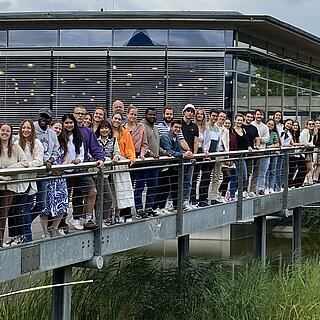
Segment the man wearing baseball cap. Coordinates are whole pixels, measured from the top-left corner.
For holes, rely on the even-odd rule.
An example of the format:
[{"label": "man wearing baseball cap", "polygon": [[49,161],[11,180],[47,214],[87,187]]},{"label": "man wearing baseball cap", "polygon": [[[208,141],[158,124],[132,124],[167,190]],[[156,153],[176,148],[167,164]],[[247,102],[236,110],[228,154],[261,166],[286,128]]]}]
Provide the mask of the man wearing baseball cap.
[{"label": "man wearing baseball cap", "polygon": [[[181,129],[184,137],[189,149],[184,151],[188,151],[192,153],[192,156],[189,158],[193,158],[193,154],[197,153],[199,144],[198,140],[199,134],[198,126],[192,122],[192,120],[195,114],[195,107],[191,103],[187,103],[184,107],[182,111],[183,116]],[[183,198],[184,196],[183,206],[184,210],[190,210],[195,209],[189,202],[192,184],[192,179],[194,167],[193,165],[188,165],[184,167],[184,185]],[[196,159],[192,159],[194,160],[190,162],[194,163]]]}]

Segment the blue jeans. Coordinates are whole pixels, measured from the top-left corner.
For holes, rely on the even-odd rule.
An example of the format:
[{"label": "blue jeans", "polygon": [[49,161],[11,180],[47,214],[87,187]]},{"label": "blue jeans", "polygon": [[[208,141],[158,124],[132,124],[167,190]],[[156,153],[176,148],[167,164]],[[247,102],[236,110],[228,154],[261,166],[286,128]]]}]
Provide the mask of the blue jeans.
[{"label": "blue jeans", "polygon": [[32,234],[31,225],[33,220],[32,217],[32,213],[31,211],[34,204],[34,196],[36,195],[28,195],[26,199],[25,203],[23,207],[23,212],[24,230],[24,234],[25,238],[24,242],[31,242],[32,240]]},{"label": "blue jeans", "polygon": [[40,180],[42,181],[37,181],[37,193],[35,194],[36,200],[35,199],[35,204],[32,209],[32,222],[39,214],[40,216],[42,212],[45,208],[47,196],[47,192],[48,180]]},{"label": "blue jeans", "polygon": [[282,155],[278,157],[276,168],[275,177],[275,189],[279,191],[279,189],[280,191],[282,186],[284,178],[284,166],[283,168],[284,160],[284,156]]},{"label": "blue jeans", "polygon": [[273,189],[275,188],[276,170],[277,165],[278,157],[270,157],[270,161],[268,171],[267,170],[266,186]]},{"label": "blue jeans", "polygon": [[192,185],[192,179],[193,175],[194,167],[193,165],[188,165],[184,167],[184,176],[183,195],[183,200],[188,202],[190,197]]},{"label": "blue jeans", "polygon": [[[238,180],[239,164],[239,160],[235,161],[234,162],[236,167],[231,169],[230,191],[230,198],[235,198],[235,194],[238,187]],[[242,181],[244,182],[248,180],[248,178],[246,162],[245,160],[242,160],[242,166],[243,164],[242,173]]]},{"label": "blue jeans", "polygon": [[264,157],[266,158],[262,158],[260,164],[258,178],[258,190],[263,190],[265,189],[266,179],[267,170],[268,170],[270,162],[270,157]]},{"label": "blue jeans", "polygon": [[147,190],[145,208],[146,210],[149,209],[153,208],[155,200],[156,193],[158,182],[158,169],[152,169],[146,168],[146,169],[138,171],[136,176],[136,180],[134,193],[135,201],[135,206],[137,210],[142,210],[143,208],[142,197],[142,193],[144,189],[145,183],[147,186]]}]

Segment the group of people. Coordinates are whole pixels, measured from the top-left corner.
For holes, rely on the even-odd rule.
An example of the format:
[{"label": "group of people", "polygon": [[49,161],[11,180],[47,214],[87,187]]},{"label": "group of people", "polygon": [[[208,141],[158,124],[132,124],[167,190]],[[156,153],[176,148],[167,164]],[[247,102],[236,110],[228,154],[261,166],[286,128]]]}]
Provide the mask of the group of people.
[{"label": "group of people", "polygon": [[[298,122],[291,119],[283,120],[281,112],[275,112],[272,118],[263,123],[264,111],[260,109],[235,115],[233,124],[224,110],[211,109],[208,117],[204,108],[196,108],[191,104],[186,104],[178,121],[174,116],[174,108],[164,107],[162,114],[163,120],[157,124],[158,111],[151,107],[147,108],[142,120],[138,123],[138,108],[130,105],[125,113],[123,101],[117,99],[112,106],[112,115],[108,118],[105,108],[98,106],[91,114],[81,105],[76,106],[72,113],[63,115],[61,120],[53,120],[50,108],[41,108],[37,121],[25,120],[21,123],[18,136],[13,136],[11,124],[0,124],[0,153],[1,169],[46,166],[41,173],[20,173],[16,176],[4,174],[0,179],[0,247],[32,241],[31,224],[39,215],[44,238],[65,234],[70,224],[78,230],[91,230],[97,228],[94,216],[96,206],[97,186],[96,176],[88,174],[88,170],[75,167],[82,162],[95,161],[97,169],[104,167],[102,220],[105,226],[132,221],[133,211],[137,220],[169,213],[177,209],[179,172],[176,165],[170,165],[161,157],[160,167],[151,162],[143,162],[148,158],[157,159],[161,156],[180,158],[183,165],[183,210],[190,210],[237,199],[239,171],[242,167],[243,196],[256,196],[281,191],[284,181],[284,156],[280,154],[261,157],[249,156],[253,149],[277,148],[296,146],[305,148],[289,155],[288,187],[299,187],[319,181],[320,159],[313,149],[320,146],[320,120],[309,119],[302,131]],[[239,160],[230,161],[223,153],[230,151],[248,151],[248,157],[243,157]],[[59,164],[75,164],[74,168],[57,172],[53,166]],[[126,171],[118,162],[123,159],[129,159],[130,171]],[[67,221],[69,201],[72,201],[72,217]],[[4,234],[7,218],[9,239],[4,243]],[[218,152],[222,154],[213,158],[210,154]],[[143,192],[146,187],[146,198],[143,202]]]}]

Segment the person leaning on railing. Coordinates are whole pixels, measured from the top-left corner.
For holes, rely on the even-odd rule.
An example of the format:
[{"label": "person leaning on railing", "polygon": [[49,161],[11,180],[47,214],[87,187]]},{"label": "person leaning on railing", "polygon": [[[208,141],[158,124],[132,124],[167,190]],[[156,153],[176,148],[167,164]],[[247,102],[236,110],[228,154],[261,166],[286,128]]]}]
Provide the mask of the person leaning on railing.
[{"label": "person leaning on railing", "polygon": [[[179,173],[177,167],[169,167],[167,171],[163,171],[158,180],[157,195],[157,200],[155,204],[158,208],[160,214],[164,214],[168,213],[165,207],[170,191],[169,185],[170,184],[174,211],[177,209],[178,195],[178,175]],[[183,151],[180,145],[179,141],[178,136],[181,131],[182,124],[180,120],[173,120],[171,123],[171,127],[170,131],[160,136],[160,146],[167,154],[179,158],[183,158],[191,161],[194,154],[190,151]]]},{"label": "person leaning on railing", "polygon": [[[25,154],[21,147],[17,144],[13,143],[12,125],[5,123],[0,125],[0,169],[17,168],[21,168],[28,167],[27,159]],[[19,183],[15,184],[1,184],[0,187],[0,247],[3,247],[4,234],[8,212],[10,207],[12,203],[14,194],[19,191]],[[0,181],[9,181],[13,180],[13,175],[0,175]]]}]

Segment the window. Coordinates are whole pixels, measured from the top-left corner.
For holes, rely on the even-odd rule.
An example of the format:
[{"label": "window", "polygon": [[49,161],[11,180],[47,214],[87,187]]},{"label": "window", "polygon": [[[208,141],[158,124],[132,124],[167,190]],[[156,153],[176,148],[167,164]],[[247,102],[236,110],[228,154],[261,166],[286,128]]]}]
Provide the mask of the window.
[{"label": "window", "polygon": [[169,46],[186,47],[225,47],[224,34],[225,34],[224,30],[199,30],[173,29],[169,31]]},{"label": "window", "polygon": [[7,31],[5,30],[0,30],[0,47],[6,47],[7,45]]},{"label": "window", "polygon": [[93,30],[85,29],[74,29],[66,30],[60,30],[60,46],[89,47],[104,47],[112,45],[112,31],[110,30],[97,29]]},{"label": "window", "polygon": [[131,46],[167,46],[167,30],[155,29],[116,29],[114,32],[114,46],[122,47]]},{"label": "window", "polygon": [[54,46],[58,46],[58,30],[9,30],[9,47],[35,47]]}]

